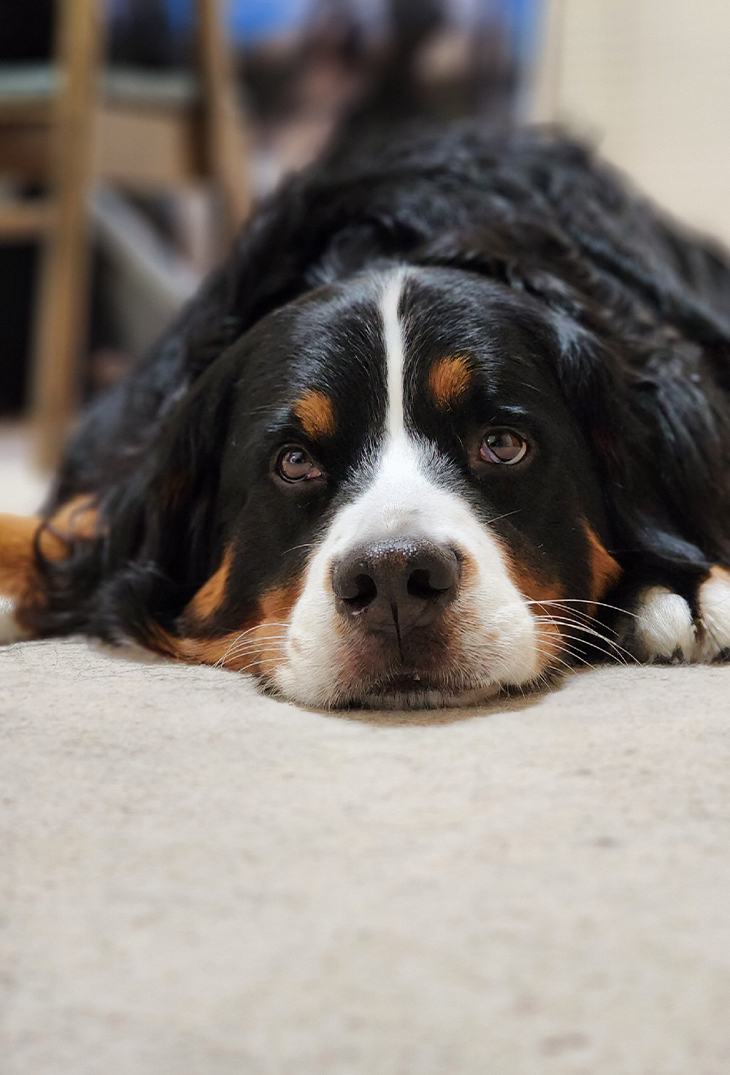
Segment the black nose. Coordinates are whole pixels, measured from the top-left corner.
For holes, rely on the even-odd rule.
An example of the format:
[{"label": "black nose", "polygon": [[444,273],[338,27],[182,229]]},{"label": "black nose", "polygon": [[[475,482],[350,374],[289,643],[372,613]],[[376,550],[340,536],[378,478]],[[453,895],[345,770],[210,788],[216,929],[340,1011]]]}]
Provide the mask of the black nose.
[{"label": "black nose", "polygon": [[361,546],[334,564],[332,572],[332,585],[340,614],[360,621],[370,631],[392,633],[400,638],[414,628],[426,626],[438,618],[457,593],[460,577],[460,561],[452,549],[424,541],[400,540]]}]

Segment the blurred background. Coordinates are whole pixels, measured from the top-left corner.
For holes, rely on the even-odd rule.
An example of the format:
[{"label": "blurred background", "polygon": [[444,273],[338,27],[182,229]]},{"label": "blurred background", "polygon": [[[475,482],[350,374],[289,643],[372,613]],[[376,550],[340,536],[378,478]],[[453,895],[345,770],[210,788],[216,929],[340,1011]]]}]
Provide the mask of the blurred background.
[{"label": "blurred background", "polygon": [[112,383],[146,350],[220,257],[251,208],[287,173],[315,159],[340,119],[359,109],[380,85],[395,116],[413,104],[436,119],[476,116],[486,122],[561,121],[589,140],[671,213],[730,242],[730,64],[730,5],[720,0],[526,0],[98,0],[3,0],[0,27],[0,414],[0,454],[26,451],[16,423],[31,417],[36,461],[54,464],[63,436],[82,402]]}]

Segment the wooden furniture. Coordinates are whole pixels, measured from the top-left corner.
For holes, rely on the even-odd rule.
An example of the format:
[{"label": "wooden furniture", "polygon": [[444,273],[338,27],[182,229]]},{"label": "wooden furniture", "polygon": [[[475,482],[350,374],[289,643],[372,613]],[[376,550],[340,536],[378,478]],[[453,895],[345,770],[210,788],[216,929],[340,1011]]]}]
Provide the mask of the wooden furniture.
[{"label": "wooden furniture", "polygon": [[169,190],[207,178],[218,194],[223,240],[228,242],[247,214],[249,206],[242,124],[237,105],[231,55],[224,42],[219,0],[195,0],[197,23],[197,62],[195,74],[102,70],[101,0],[58,0],[58,47],[55,65],[0,70],[0,176],[42,185],[49,193],[43,198],[0,201],[0,241],[40,238],[44,252],[37,290],[35,340],[31,371],[31,408],[39,463],[54,465],[80,398],[81,363],[88,298],[90,251],[88,199],[92,183],[99,178],[137,192]]}]

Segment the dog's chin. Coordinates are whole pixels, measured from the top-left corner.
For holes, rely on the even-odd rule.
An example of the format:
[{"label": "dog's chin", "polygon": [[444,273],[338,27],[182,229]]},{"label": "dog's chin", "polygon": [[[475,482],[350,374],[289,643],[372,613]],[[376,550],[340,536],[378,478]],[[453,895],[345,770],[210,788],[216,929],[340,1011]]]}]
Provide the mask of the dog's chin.
[{"label": "dog's chin", "polygon": [[472,686],[460,686],[456,688],[417,676],[400,676],[370,685],[359,694],[354,695],[347,704],[347,708],[359,708],[373,710],[424,710],[444,708],[459,708],[473,706],[494,698],[500,691],[500,685],[496,682]]}]

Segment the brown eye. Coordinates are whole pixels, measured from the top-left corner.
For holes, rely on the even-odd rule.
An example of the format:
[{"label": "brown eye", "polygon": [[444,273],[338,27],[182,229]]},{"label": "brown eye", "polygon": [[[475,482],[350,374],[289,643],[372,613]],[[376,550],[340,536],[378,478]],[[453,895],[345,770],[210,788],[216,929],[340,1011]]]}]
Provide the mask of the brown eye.
[{"label": "brown eye", "polygon": [[480,456],[485,462],[512,465],[521,462],[528,450],[528,446],[525,440],[517,433],[508,429],[496,429],[488,432],[481,441]]},{"label": "brown eye", "polygon": [[276,465],[277,473],[286,481],[292,483],[314,479],[322,477],[322,472],[316,465],[305,449],[297,446],[288,446],[279,453]]}]

